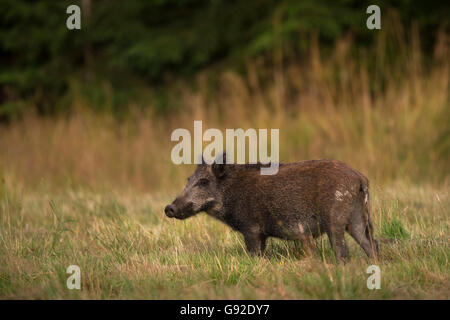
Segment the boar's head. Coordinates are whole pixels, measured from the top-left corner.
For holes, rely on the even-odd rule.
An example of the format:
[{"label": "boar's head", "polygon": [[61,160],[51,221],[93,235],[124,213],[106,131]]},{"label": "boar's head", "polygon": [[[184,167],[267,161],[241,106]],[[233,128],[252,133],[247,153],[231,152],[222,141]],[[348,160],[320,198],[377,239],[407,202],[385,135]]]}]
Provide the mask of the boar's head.
[{"label": "boar's head", "polygon": [[185,219],[203,211],[213,214],[218,212],[222,207],[223,203],[222,196],[223,193],[222,188],[223,180],[225,176],[225,170],[231,165],[226,165],[226,156],[224,152],[222,163],[215,162],[209,165],[203,159],[202,164],[198,165],[196,170],[188,179],[187,184],[179,196],[169,205],[165,206],[165,213],[169,218]]}]

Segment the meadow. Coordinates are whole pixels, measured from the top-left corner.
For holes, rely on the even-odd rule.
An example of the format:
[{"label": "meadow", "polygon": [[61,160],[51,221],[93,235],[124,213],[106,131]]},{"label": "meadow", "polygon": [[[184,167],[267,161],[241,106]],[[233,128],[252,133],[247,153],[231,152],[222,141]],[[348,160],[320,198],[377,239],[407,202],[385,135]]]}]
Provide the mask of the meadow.
[{"label": "meadow", "polygon": [[[81,191],[70,190],[57,194],[43,191],[23,194],[12,191],[4,191],[1,204],[0,292],[1,298],[48,299],[446,299],[450,298],[449,237],[450,225],[448,215],[450,202],[447,190],[398,185],[394,188],[374,190],[373,212],[376,229],[376,237],[380,239],[381,253],[379,261],[369,261],[358,245],[347,236],[351,259],[343,266],[335,263],[333,254],[326,238],[316,240],[317,251],[311,256],[304,256],[297,243],[271,239],[264,257],[251,257],[246,253],[242,237],[222,224],[204,215],[184,221],[169,220],[163,214],[163,208],[170,198],[146,194],[96,193],[87,190]],[[367,267],[373,263],[381,267],[381,290],[367,289]],[[65,286],[69,275],[65,272],[69,265],[78,265],[81,270],[81,290],[70,290]]]},{"label": "meadow", "polygon": [[[70,91],[74,112],[68,116],[45,118],[30,114],[0,129],[0,298],[53,299],[450,299],[450,206],[449,189],[450,137],[449,60],[448,35],[440,33],[431,61],[421,57],[417,36],[412,32],[408,41],[390,41],[397,36],[382,33],[371,51],[358,51],[348,37],[337,41],[334,50],[324,57],[314,40],[306,59],[275,64],[269,68],[255,61],[247,63],[245,76],[229,70],[213,77],[206,71],[197,76],[193,87],[181,81],[174,84],[174,101],[183,106],[163,116],[155,114],[150,107],[119,121],[108,115],[94,113],[85,107],[87,103],[74,84]],[[312,256],[305,256],[297,243],[271,239],[264,257],[251,257],[246,253],[242,237],[206,215],[200,215],[185,221],[173,221],[164,216],[163,209],[181,190],[194,165],[175,166],[170,159],[170,133],[177,128],[192,129],[194,120],[202,120],[205,128],[280,128],[280,159],[284,162],[318,158],[330,158],[342,160],[365,174],[371,181],[372,216],[381,251],[379,261],[369,261],[356,243],[349,237],[350,261],[344,265],[336,265],[327,238],[316,239],[317,249]],[[366,268],[373,263],[381,267],[381,290],[368,290]],[[81,267],[81,290],[68,290],[66,269],[70,264]],[[391,59],[384,49],[387,43],[396,43],[397,59]],[[359,58],[354,60],[355,49]]]}]

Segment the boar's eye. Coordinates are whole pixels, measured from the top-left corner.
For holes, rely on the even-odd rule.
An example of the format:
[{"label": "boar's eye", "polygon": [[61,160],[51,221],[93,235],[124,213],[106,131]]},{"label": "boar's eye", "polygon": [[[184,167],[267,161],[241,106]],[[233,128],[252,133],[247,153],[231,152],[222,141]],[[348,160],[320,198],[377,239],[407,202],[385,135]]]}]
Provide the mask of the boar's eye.
[{"label": "boar's eye", "polygon": [[209,184],[209,180],[205,178],[203,178],[201,179],[197,182],[198,187],[199,186],[207,186]]}]

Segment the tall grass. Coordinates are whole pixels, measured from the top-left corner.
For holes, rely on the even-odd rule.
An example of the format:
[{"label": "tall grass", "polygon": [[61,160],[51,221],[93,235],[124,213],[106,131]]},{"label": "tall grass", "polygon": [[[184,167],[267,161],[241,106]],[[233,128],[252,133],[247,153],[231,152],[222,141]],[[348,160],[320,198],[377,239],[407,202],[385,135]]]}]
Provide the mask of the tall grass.
[{"label": "tall grass", "polygon": [[[70,117],[42,118],[30,115],[0,130],[0,298],[314,298],[449,298],[449,168],[450,158],[449,47],[449,34],[439,33],[432,59],[423,59],[417,34],[414,28],[405,32],[400,25],[386,23],[373,48],[357,49],[350,36],[338,40],[332,53],[324,53],[312,36],[309,55],[292,59],[277,51],[275,63],[267,64],[256,60],[248,63],[245,75],[229,71],[218,74],[209,69],[198,76],[193,85],[178,81],[173,86],[174,98],[169,100],[172,111],[165,115],[154,114],[155,105],[120,122],[108,116],[89,112],[88,103],[74,84],[71,92],[74,112]],[[361,249],[349,238],[351,260],[344,266],[334,265],[332,251],[325,237],[317,239],[317,252],[307,258],[290,242],[271,239],[265,257],[251,257],[246,253],[242,238],[225,226],[202,215],[182,222],[164,218],[163,207],[182,186],[193,167],[189,165],[175,166],[170,159],[171,148],[170,133],[176,128],[193,129],[193,120],[203,120],[203,128],[280,128],[280,159],[285,162],[324,157],[342,160],[361,171],[371,179],[372,209],[376,237],[380,239],[382,280],[382,289],[371,291],[366,286],[368,261]],[[65,269],[72,264],[80,266],[82,274],[82,290],[67,290]]]},{"label": "tall grass", "polygon": [[[394,188],[373,189],[372,204],[376,238],[380,240],[380,259],[375,262],[369,260],[354,240],[347,236],[350,258],[345,266],[337,265],[330,246],[325,236],[316,240],[317,249],[310,255],[304,255],[295,243],[276,239],[269,239],[265,257],[250,257],[246,251],[243,237],[221,223],[202,214],[186,221],[167,220],[162,211],[170,197],[119,191],[97,192],[67,189],[51,192],[42,187],[32,192],[24,192],[7,186],[0,194],[0,298],[51,299],[396,299],[449,299],[450,222],[448,216],[450,201],[448,190],[400,185]],[[381,268],[381,290],[369,290],[366,285],[368,276],[366,268],[375,263]],[[78,265],[81,271],[81,290],[70,290],[65,286],[69,275],[65,272],[69,265]],[[397,233],[385,233],[394,223],[408,230],[408,238],[399,238]]]},{"label": "tall grass", "polygon": [[176,128],[186,128],[193,131],[193,120],[203,120],[203,128],[280,128],[280,159],[287,162],[315,158],[332,158],[342,160],[359,169],[373,181],[380,183],[401,180],[448,184],[450,156],[449,120],[450,116],[449,81],[449,35],[442,32],[438,34],[433,57],[425,60],[421,54],[419,38],[414,27],[406,33],[400,25],[393,23],[384,28],[372,48],[362,49],[356,47],[349,36],[340,39],[331,53],[322,54],[315,37],[311,38],[310,54],[297,59],[276,59],[276,63],[267,65],[255,61],[247,63],[247,72],[243,75],[228,71],[218,75],[210,70],[197,76],[194,86],[179,82],[173,85],[174,98],[169,101],[174,110],[164,116],[154,114],[151,107],[120,123],[104,115],[94,114],[88,111],[86,100],[73,89],[73,109],[77,110],[72,116],[48,120],[28,115],[21,121],[0,129],[0,164],[6,178],[28,187],[34,187],[42,183],[59,188],[64,185],[81,185],[97,188],[129,188],[146,191],[167,190],[181,186],[191,166],[174,166],[170,158],[170,150],[176,144],[170,141],[170,132]]}]

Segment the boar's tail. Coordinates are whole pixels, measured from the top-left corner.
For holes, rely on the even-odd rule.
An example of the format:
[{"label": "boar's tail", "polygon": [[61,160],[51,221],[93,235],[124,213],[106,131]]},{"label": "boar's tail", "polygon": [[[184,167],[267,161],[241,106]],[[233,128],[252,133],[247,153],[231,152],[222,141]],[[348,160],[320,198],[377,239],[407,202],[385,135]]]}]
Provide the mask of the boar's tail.
[{"label": "boar's tail", "polygon": [[373,240],[373,226],[370,213],[370,202],[369,187],[369,183],[367,179],[368,178],[362,177],[361,181],[360,190],[363,194],[364,198],[363,208],[364,206],[364,213],[366,220],[366,224],[365,233],[367,238],[372,242]]}]

